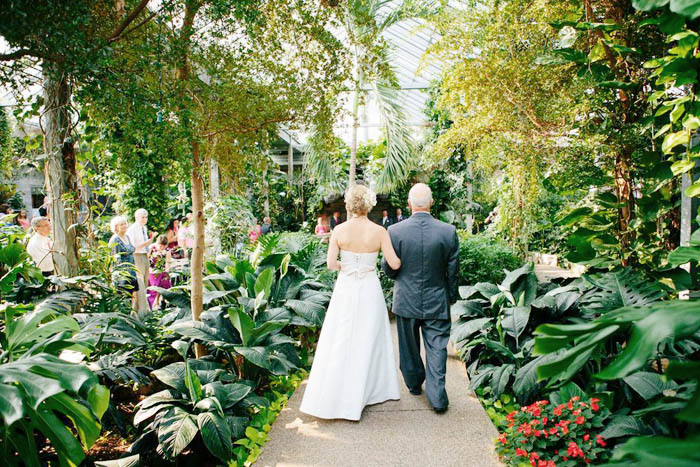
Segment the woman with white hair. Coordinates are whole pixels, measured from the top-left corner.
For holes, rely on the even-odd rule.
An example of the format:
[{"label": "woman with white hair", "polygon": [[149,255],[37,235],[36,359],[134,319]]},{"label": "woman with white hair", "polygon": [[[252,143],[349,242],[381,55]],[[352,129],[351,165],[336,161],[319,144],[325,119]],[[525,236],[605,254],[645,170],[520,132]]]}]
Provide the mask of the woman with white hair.
[{"label": "woman with white hair", "polygon": [[129,292],[132,296],[132,307],[136,307],[136,296],[139,289],[136,273],[134,258],[134,254],[135,248],[126,234],[128,228],[127,219],[123,216],[115,216],[110,223],[110,228],[114,235],[110,239],[109,244],[112,248],[112,253],[115,258],[115,262],[112,274],[112,279],[115,286],[118,290]]}]

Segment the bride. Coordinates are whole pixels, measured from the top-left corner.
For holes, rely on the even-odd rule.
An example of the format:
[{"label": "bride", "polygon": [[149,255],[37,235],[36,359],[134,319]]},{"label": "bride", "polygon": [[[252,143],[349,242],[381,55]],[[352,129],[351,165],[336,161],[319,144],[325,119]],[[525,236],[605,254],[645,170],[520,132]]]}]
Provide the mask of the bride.
[{"label": "bride", "polygon": [[300,411],[321,418],[359,420],[365,406],[399,398],[398,380],[387,310],[376,269],[377,256],[380,249],[391,269],[399,269],[401,262],[394,250],[387,230],[367,219],[367,214],[376,204],[376,195],[365,186],[355,185],[348,190],[345,197],[346,207],[352,218],[334,228],[330,238],[327,260],[328,269],[340,270],[321,333]]}]

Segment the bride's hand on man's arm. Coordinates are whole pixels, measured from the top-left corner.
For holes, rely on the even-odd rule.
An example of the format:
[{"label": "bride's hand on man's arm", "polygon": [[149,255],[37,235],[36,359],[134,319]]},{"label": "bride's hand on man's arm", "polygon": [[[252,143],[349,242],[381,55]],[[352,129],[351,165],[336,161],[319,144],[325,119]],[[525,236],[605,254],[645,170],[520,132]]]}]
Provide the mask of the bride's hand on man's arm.
[{"label": "bride's hand on man's arm", "polygon": [[396,270],[400,269],[401,265],[401,259],[397,255],[393,247],[389,233],[385,230],[382,236],[381,245],[382,252],[384,259],[387,263],[391,269]]}]

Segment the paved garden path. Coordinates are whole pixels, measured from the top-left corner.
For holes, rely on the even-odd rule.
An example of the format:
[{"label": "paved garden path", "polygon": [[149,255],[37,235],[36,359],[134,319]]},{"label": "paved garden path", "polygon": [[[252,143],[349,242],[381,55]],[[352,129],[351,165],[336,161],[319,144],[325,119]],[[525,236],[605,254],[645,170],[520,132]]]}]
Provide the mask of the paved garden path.
[{"label": "paved garden path", "polygon": [[[269,440],[254,467],[281,466],[287,467],[306,466],[336,466],[351,467],[382,466],[441,467],[500,466],[493,449],[493,440],[498,433],[475,396],[469,389],[465,367],[451,348],[448,360],[446,385],[450,401],[449,411],[440,415],[434,413],[424,395],[414,396],[409,393],[401,381],[401,401],[392,401],[365,408],[361,421],[323,420],[298,412],[305,387],[305,381],[295,393],[272,427]],[[396,327],[392,322],[392,330],[396,349]]]},{"label": "paved garden path", "polygon": [[570,278],[579,277],[581,274],[577,272],[570,269],[564,269],[560,267],[544,264],[535,264],[535,273],[541,282],[546,282],[556,278]]}]

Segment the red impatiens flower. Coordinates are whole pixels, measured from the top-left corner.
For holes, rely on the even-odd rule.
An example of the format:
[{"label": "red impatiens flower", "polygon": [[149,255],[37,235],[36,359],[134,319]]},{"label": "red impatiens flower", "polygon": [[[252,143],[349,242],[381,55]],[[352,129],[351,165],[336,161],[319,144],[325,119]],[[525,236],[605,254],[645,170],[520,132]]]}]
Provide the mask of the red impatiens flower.
[{"label": "red impatiens flower", "polygon": [[601,435],[596,435],[596,441],[601,447],[605,447],[606,445],[606,443]]},{"label": "red impatiens flower", "polygon": [[573,457],[584,457],[584,453],[574,441],[570,441],[567,452],[568,456]]},{"label": "red impatiens flower", "polygon": [[539,459],[539,455],[535,452],[531,452],[533,453],[530,453],[529,458],[531,465],[536,466],[537,464],[537,462],[535,462]]},{"label": "red impatiens flower", "polygon": [[557,433],[558,429],[557,427],[554,427],[550,429],[549,432],[550,435],[553,435]]},{"label": "red impatiens flower", "polygon": [[578,416],[575,421],[576,424],[581,425],[585,423],[585,418],[582,416]]},{"label": "red impatiens flower", "polygon": [[498,441],[505,445],[507,441],[506,435],[505,433],[501,433],[498,437]]},{"label": "red impatiens flower", "polygon": [[583,436],[583,440],[585,441],[589,441],[590,437],[590,434],[586,434]]},{"label": "red impatiens flower", "polygon": [[554,407],[553,412],[556,416],[560,416],[562,415],[562,411],[565,406],[564,404],[560,404],[555,409]]},{"label": "red impatiens flower", "polygon": [[594,412],[599,410],[600,406],[599,408],[598,402],[600,402],[601,401],[597,398],[592,398],[590,402],[591,404],[591,408]]},{"label": "red impatiens flower", "polygon": [[548,421],[548,417],[543,417],[542,422],[543,425],[546,425]]},{"label": "red impatiens flower", "polygon": [[527,451],[521,448],[516,448],[515,453],[518,456],[527,457],[528,455]]}]

